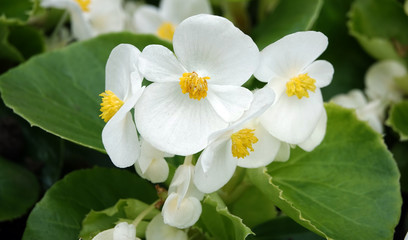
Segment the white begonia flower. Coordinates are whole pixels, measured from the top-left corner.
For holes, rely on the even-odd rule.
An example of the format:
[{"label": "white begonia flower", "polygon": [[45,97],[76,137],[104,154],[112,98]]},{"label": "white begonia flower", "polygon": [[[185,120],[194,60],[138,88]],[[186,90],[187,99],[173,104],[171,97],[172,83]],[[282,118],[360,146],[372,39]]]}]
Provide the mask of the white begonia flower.
[{"label": "white begonia flower", "polygon": [[346,108],[355,109],[358,118],[363,121],[367,121],[370,126],[377,132],[382,133],[383,131],[383,123],[385,107],[386,105],[378,99],[370,102],[368,102],[364,94],[361,90],[357,89],[352,89],[349,93],[345,94],[339,94],[333,97],[330,101],[335,103]]},{"label": "white begonia flower", "polygon": [[103,231],[97,234],[92,240],[139,240],[141,239],[136,237],[136,228],[133,224],[129,224],[126,222],[122,222],[118,224],[114,227],[114,228]]},{"label": "white begonia flower", "polygon": [[274,100],[274,93],[270,88],[266,87],[255,92],[253,101],[250,108],[238,121],[234,122],[227,128],[216,132],[211,135],[209,139],[210,143],[201,154],[195,167],[194,183],[201,192],[210,193],[219,189],[229,181],[235,171],[237,165],[246,168],[256,168],[267,165],[273,161],[279,152],[281,145],[280,141],[275,138],[265,130],[263,126],[258,122],[257,118],[270,107]]},{"label": "white begonia flower", "polygon": [[196,15],[185,20],[176,29],[173,40],[174,54],[168,49],[159,45],[149,45],[142,52],[139,58],[139,69],[146,79],[154,82],[148,86],[136,105],[135,110],[135,118],[138,129],[143,138],[156,148],[169,153],[186,156],[196,153],[206,147],[209,135],[216,131],[227,127],[228,123],[236,120],[248,109],[253,98],[252,92],[240,86],[248,80],[258,65],[259,59],[259,52],[257,47],[250,37],[244,34],[227,19],[211,15]]},{"label": "white begonia flower", "polygon": [[193,183],[194,171],[194,167],[191,163],[192,156],[187,156],[184,164],[179,166],[176,171],[173,178],[168,191],[169,194],[162,208],[162,213],[165,224],[182,229],[189,227],[196,223],[200,216],[202,209],[200,201],[203,199],[204,194],[197,189]]},{"label": "white begonia flower", "polygon": [[150,144],[146,141],[142,139],[141,142],[141,153],[139,158],[135,164],[135,168],[138,174],[143,178],[147,179],[153,183],[157,183],[164,182],[167,178],[169,174],[169,167],[167,162],[163,157],[171,157],[171,156],[155,148]]},{"label": "white begonia flower", "polygon": [[167,239],[176,240],[188,240],[188,236],[186,232],[177,228],[168,225],[164,223],[162,214],[157,214],[151,221],[147,227],[146,232],[146,240],[163,240]]},{"label": "white begonia flower", "polygon": [[317,57],[321,55],[328,45],[328,41],[326,36],[319,32],[308,31],[306,32],[299,32],[288,35],[268,46],[261,51],[261,59],[259,67],[255,73],[256,78],[264,82],[275,91],[276,95],[275,102],[260,118],[263,125],[271,134],[280,140],[292,144],[301,144],[308,140],[317,127],[318,123],[324,123],[325,111],[321,92],[320,88],[327,86],[331,82],[334,71],[333,67],[329,62],[322,60],[315,61]]},{"label": "white begonia flower", "polygon": [[61,9],[65,9],[69,12],[71,17],[72,31],[75,38],[82,40],[90,38],[103,33],[116,32],[124,30],[126,16],[122,6],[122,0],[41,0],[41,6],[47,8],[52,7]]},{"label": "white begonia flower", "polygon": [[140,145],[134,121],[131,112],[144,89],[141,85],[143,77],[140,74],[137,68],[137,64],[140,51],[135,47],[129,44],[120,44],[113,49],[108,59],[106,66],[106,80],[105,87],[106,91],[101,94],[102,98],[101,109],[102,114],[99,116],[106,122],[107,122],[102,132],[102,141],[106,150],[114,165],[122,168],[132,166],[136,161],[140,154]]},{"label": "white begonia flower", "polygon": [[144,5],[139,7],[135,12],[133,18],[133,25],[137,32],[154,34],[163,39],[171,41],[173,37],[176,26],[182,22],[185,19],[192,16],[203,13],[210,14],[212,13],[211,6],[208,0],[191,0],[187,1],[183,0],[162,0],[159,5],[159,8],[151,5]]},{"label": "white begonia flower", "polygon": [[401,101],[403,93],[398,89],[395,78],[405,76],[407,73],[407,71],[403,64],[393,60],[383,60],[372,65],[368,70],[365,77],[366,93],[369,99],[374,100],[381,100],[387,103]]}]

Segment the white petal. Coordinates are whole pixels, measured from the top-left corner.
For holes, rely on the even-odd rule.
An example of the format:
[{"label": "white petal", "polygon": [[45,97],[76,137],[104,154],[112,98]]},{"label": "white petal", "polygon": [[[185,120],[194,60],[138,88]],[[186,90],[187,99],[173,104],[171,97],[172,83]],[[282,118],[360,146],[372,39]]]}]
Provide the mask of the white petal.
[{"label": "white petal", "polygon": [[252,146],[255,151],[250,151],[250,154],[244,158],[236,159],[238,160],[237,164],[241,167],[248,168],[256,168],[268,165],[274,160],[280,148],[280,141],[267,132],[261,125],[262,124],[257,124],[255,128],[254,135],[258,138],[258,142],[254,143]]},{"label": "white petal", "polygon": [[376,63],[370,67],[366,74],[365,78],[366,92],[368,96],[371,100],[381,99],[385,99],[396,102],[400,100],[402,96],[395,83],[394,78],[403,76],[407,74],[407,71],[404,66],[400,63],[396,61],[390,60],[384,60]]},{"label": "white petal", "polygon": [[124,10],[122,6],[122,0],[92,0],[89,7],[90,11],[88,14],[93,28],[96,32],[98,34],[108,33],[113,32],[118,32],[124,30],[126,16]]},{"label": "white petal", "polygon": [[276,162],[285,162],[289,159],[290,155],[290,145],[288,143],[282,142],[281,142],[279,151],[278,152],[274,160]]},{"label": "white petal", "polygon": [[141,87],[142,77],[138,73],[137,64],[140,53],[139,49],[129,44],[120,44],[114,48],[111,52],[107,61],[105,72],[106,74],[105,88],[115,93],[121,101],[126,101],[126,99],[130,93],[131,87],[131,81],[135,81],[135,86],[138,86],[139,90]]},{"label": "white petal", "polygon": [[265,82],[269,82],[272,77],[280,77],[288,79],[297,75],[306,67],[313,62],[316,58],[320,56],[327,47],[328,43],[327,37],[320,32],[308,31],[306,32],[297,32],[286,36],[268,46],[261,51],[261,59],[260,64],[255,74],[256,78]]},{"label": "white petal", "polygon": [[121,222],[115,226],[113,234],[113,240],[136,240],[136,228],[133,224],[129,224],[126,222]]},{"label": "white petal", "polygon": [[297,145],[304,150],[309,152],[311,151],[321,143],[324,138],[326,132],[327,120],[327,115],[325,110],[324,109],[317,124],[315,128],[309,138],[303,142]]},{"label": "white petal", "polygon": [[253,100],[249,109],[242,115],[240,119],[230,124],[228,127],[211,134],[209,138],[209,142],[216,140],[221,136],[226,134],[229,135],[236,131],[246,124],[253,119],[258,117],[266,111],[272,104],[275,96],[274,91],[267,87],[254,91],[256,92],[253,95]]},{"label": "white petal", "polygon": [[94,237],[93,236],[92,240],[113,240],[114,227],[110,229],[106,230],[99,233]]},{"label": "white petal", "polygon": [[150,81],[155,82],[180,82],[180,77],[182,77],[183,73],[187,72],[179,62],[175,56],[170,50],[163,46],[159,45],[150,45],[145,47],[140,56],[139,61],[139,69],[142,74]]},{"label": "white petal", "polygon": [[253,40],[238,29],[229,20],[217,16],[201,14],[202,15],[196,15],[185,20],[176,28],[173,39],[174,51],[180,61],[189,72],[195,71],[201,76],[206,76],[210,77],[209,83],[231,85],[239,86],[248,80],[258,66],[259,58],[259,51]]},{"label": "white petal", "polygon": [[180,87],[178,83],[153,83],[147,87],[135,107],[135,119],[138,130],[143,137],[156,148],[162,151],[183,156],[191,155],[203,149],[207,144],[207,140],[210,134],[227,126],[227,124],[220,118],[206,99],[198,100],[189,98],[188,94],[182,94]]},{"label": "white petal", "polygon": [[210,85],[209,88],[207,97],[212,106],[217,113],[223,120],[227,122],[231,122],[236,120],[241,117],[244,111],[248,110],[253,98],[253,94],[248,89],[241,87],[237,86],[215,85]]},{"label": "white petal", "polygon": [[309,65],[306,69],[304,69],[302,73],[307,73],[309,74],[307,75],[316,80],[316,87],[321,88],[326,86],[330,84],[331,83],[334,72],[334,68],[333,68],[332,64],[324,60],[318,60]]},{"label": "white petal", "polygon": [[137,172],[141,177],[146,179],[153,183],[160,183],[166,181],[168,177],[169,173],[169,168],[166,160],[162,158],[160,159],[152,159],[147,169],[143,172],[142,171],[138,160],[135,164],[135,168]]},{"label": "white petal", "polygon": [[309,98],[303,97],[301,100],[294,96],[289,97],[283,93],[279,100],[264,113],[260,118],[262,125],[275,137],[282,141],[292,144],[299,144],[307,139],[315,128],[318,122],[322,112],[324,110],[322,96],[319,88],[317,88],[314,93],[309,91]]},{"label": "white petal", "polygon": [[191,197],[185,198],[182,200],[180,205],[178,205],[179,195],[175,193],[171,193],[167,198],[163,206],[162,212],[164,221],[165,224],[182,229],[189,227],[195,224],[199,218],[201,214],[202,209],[201,204],[197,198]]},{"label": "white petal", "polygon": [[141,153],[140,157],[138,161],[142,173],[145,173],[147,169],[150,165],[153,159],[160,159],[164,157],[164,153],[161,151],[155,148],[148,142],[143,139],[141,141]]},{"label": "white petal", "polygon": [[335,103],[343,107],[348,108],[354,109],[362,107],[366,105],[367,103],[366,97],[365,97],[363,92],[359,89],[354,89],[352,90],[346,94],[339,94],[333,97],[330,101]]},{"label": "white petal", "polygon": [[104,128],[102,132],[102,140],[105,148],[114,165],[118,167],[123,168],[128,167],[133,165],[139,157],[140,153],[140,147],[137,133],[135,124],[129,111],[135,104],[139,96],[135,95],[124,104],[119,110],[107,123]]},{"label": "white petal", "polygon": [[185,19],[191,16],[196,15],[202,13],[206,13],[211,14],[212,12],[210,4],[208,0],[191,0],[187,1],[183,0],[161,0],[160,3],[160,12],[162,17],[168,21],[178,24]]},{"label": "white petal", "polygon": [[188,237],[187,233],[182,230],[178,229],[179,228],[172,227],[164,223],[162,214],[157,214],[152,220],[147,227],[146,232],[146,239],[151,240],[162,240],[166,239],[177,240],[186,240],[189,238]]},{"label": "white petal", "polygon": [[225,139],[221,139],[210,144],[201,154],[195,167],[194,179],[194,183],[198,190],[205,193],[210,193],[216,191],[226,184],[230,180],[234,173],[236,168],[237,163],[237,159],[232,156],[231,149],[231,141],[225,141]]},{"label": "white petal", "polygon": [[179,198],[179,204],[183,198],[184,199],[189,188],[190,183],[191,183],[193,167],[192,165],[183,165],[185,164],[181,165],[177,168],[172,181],[169,188],[169,192],[175,192],[178,194]]},{"label": "white petal", "polygon": [[146,33],[156,34],[158,29],[160,26],[164,21],[160,15],[157,7],[149,5],[145,5],[138,7],[135,12],[133,18],[133,24],[137,32]]}]

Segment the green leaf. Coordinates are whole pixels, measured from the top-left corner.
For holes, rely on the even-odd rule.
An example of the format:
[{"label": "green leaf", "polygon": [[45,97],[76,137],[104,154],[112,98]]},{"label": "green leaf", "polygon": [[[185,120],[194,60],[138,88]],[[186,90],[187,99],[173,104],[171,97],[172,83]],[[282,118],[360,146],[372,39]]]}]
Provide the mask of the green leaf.
[{"label": "green leaf", "polygon": [[[400,180],[401,186],[401,190],[404,192],[408,192],[408,157],[407,159],[408,153],[408,142],[397,142],[392,148],[391,150],[400,170],[401,176]],[[408,224],[408,222],[405,223]]]},{"label": "green leaf", "polygon": [[[7,21],[0,18],[0,73],[10,68],[15,64],[20,63],[34,55],[43,52],[45,49],[44,37],[38,30],[30,26],[21,23],[17,21]],[[27,41],[28,38],[31,41]]]},{"label": "green leaf", "polygon": [[361,47],[355,38],[350,35],[346,23],[348,18],[347,14],[354,0],[330,0],[324,2],[322,9],[313,29],[314,30],[323,32],[328,38],[329,44],[326,50],[319,58],[329,61],[333,66],[335,70],[332,81],[329,86],[323,88],[322,92],[324,99],[328,100],[336,94],[349,92],[352,89],[358,88],[363,90],[364,86],[364,77],[367,70],[373,62],[373,60]]},{"label": "green leaf", "polygon": [[35,0],[1,0],[0,3],[0,18],[13,19],[24,21],[28,20],[28,19],[37,3],[37,1]]},{"label": "green leaf", "polygon": [[408,140],[408,101],[404,101],[395,104],[390,108],[389,117],[386,122],[387,125],[391,127],[396,132],[400,135],[401,142],[402,141]]},{"label": "green leaf", "polygon": [[365,50],[371,55],[377,59],[392,59],[401,60],[408,57],[404,48],[408,47],[408,33],[405,31],[401,31],[401,29],[408,29],[408,17],[403,10],[402,4],[394,0],[356,0],[353,4],[349,14],[350,18],[348,24],[350,32],[360,43]]},{"label": "green leaf", "polygon": [[[277,216],[277,211],[274,205],[270,202],[269,198],[253,185],[248,185],[248,183],[243,183],[242,187],[244,188],[242,193],[239,196],[232,204],[228,205],[229,210],[230,209],[231,213],[243,219],[243,221],[248,227],[252,227],[264,222],[273,218]],[[239,189],[240,187],[236,188]]]},{"label": "green leaf", "polygon": [[99,211],[112,206],[120,199],[129,198],[134,198],[149,204],[153,202],[157,197],[154,188],[147,182],[143,180],[136,175],[125,170],[98,168],[76,171],[69,174],[62,180],[53,185],[46,193],[39,203],[35,206],[28,219],[25,231],[23,236],[23,240],[52,240],[56,239],[63,240],[67,240],[78,239],[79,233],[82,227],[82,221],[91,210]]},{"label": "green leaf", "polygon": [[238,217],[231,214],[219,196],[214,193],[206,196],[202,202],[202,213],[199,220],[196,224],[197,227],[201,229],[203,233],[213,237],[210,239],[237,240],[241,239],[243,240],[249,235],[253,232],[246,226],[242,223],[242,219]]},{"label": "green leaf", "polygon": [[[114,227],[117,223],[125,221],[129,223],[132,223],[134,219],[138,217],[139,214],[149,207],[149,205],[136,199],[121,199],[113,206],[107,209],[101,211],[97,211],[91,210],[84,220],[82,224],[83,226],[79,235],[83,240],[90,240],[98,233],[103,231]],[[143,221],[138,224],[136,233],[139,238],[145,237],[145,232],[149,221]],[[156,209],[154,209],[146,215],[145,220],[150,220],[160,212]]]},{"label": "green leaf", "polygon": [[26,213],[32,207],[39,197],[40,189],[39,184],[35,176],[30,172],[24,168],[12,162],[0,158],[0,221],[9,220],[19,217]]},{"label": "green leaf", "polygon": [[321,240],[325,239],[321,237],[301,226],[288,217],[278,217],[255,227],[253,230],[256,235],[254,236],[251,235],[248,240],[289,240],[287,239],[294,240]]},{"label": "green leaf", "polygon": [[349,239],[360,240],[392,239],[395,227],[399,219],[402,201],[400,193],[399,174],[396,164],[390,153],[385,145],[381,136],[373,130],[364,122],[358,121],[353,111],[342,108],[334,104],[327,104],[326,108],[328,119],[326,135],[322,143],[311,152],[305,152],[298,148],[292,150],[290,160],[284,163],[272,163],[268,167],[249,171],[250,178],[259,189],[269,196],[275,205],[297,222],[312,231],[328,239],[345,240]]},{"label": "green leaf", "polygon": [[277,40],[288,34],[300,31],[310,30],[318,17],[324,0],[311,0],[307,1],[299,0],[285,0],[280,2],[276,8],[253,30],[252,37],[260,49],[262,49]]},{"label": "green leaf", "polygon": [[169,46],[168,42],[162,41],[153,36],[147,35],[136,35],[128,33],[116,33],[73,44],[61,50],[40,55],[11,70],[0,77],[0,89],[5,104],[32,124],[63,138],[100,151],[104,151],[101,139],[101,132],[105,124],[99,117],[101,99],[98,95],[105,90],[105,64],[112,49],[120,43],[130,43],[142,50],[146,45],[155,43]]}]

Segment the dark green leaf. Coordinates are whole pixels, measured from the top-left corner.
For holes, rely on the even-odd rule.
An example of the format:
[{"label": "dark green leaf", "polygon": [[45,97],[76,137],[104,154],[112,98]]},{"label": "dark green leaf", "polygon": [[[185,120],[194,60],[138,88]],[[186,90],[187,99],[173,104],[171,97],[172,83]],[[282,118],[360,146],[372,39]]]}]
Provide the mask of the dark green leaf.
[{"label": "dark green leaf", "polygon": [[353,112],[329,103],[326,107],[328,117],[327,132],[323,142],[310,153],[305,152],[298,148],[292,150],[290,160],[284,163],[272,163],[267,168],[249,171],[249,176],[259,189],[269,196],[276,206],[297,222],[312,231],[329,239],[344,240],[351,239],[360,240],[392,239],[395,227],[399,219],[401,208],[401,200],[399,178],[399,173],[395,161],[385,145],[381,136],[373,130],[365,123],[358,120]]},{"label": "dark green leaf", "polygon": [[250,236],[249,240],[253,239],[254,240],[321,240],[325,239],[321,237],[301,226],[288,217],[279,217],[259,225],[252,229],[254,230],[255,236]]},{"label": "dark green leaf", "polygon": [[1,0],[0,3],[0,17],[2,17],[8,19],[17,19],[22,21],[26,21],[28,19],[37,3],[37,1],[35,0]]},{"label": "dark green leaf", "polygon": [[310,30],[318,17],[324,0],[311,0],[307,1],[299,0],[285,0],[280,2],[279,5],[252,31],[252,36],[260,49],[262,49],[268,45],[288,34],[300,31]]},{"label": "dark green leaf", "polygon": [[136,175],[125,170],[113,169],[96,168],[87,170],[80,170],[69,174],[62,180],[53,185],[47,192],[41,201],[35,207],[29,216],[23,238],[25,240],[53,240],[57,239],[62,240],[67,240],[78,239],[79,233],[82,227],[82,221],[91,210],[99,211],[112,206],[120,199],[127,198],[135,198],[149,204],[154,202],[157,197],[154,188],[147,182],[143,180]]},{"label": "dark green leaf", "polygon": [[31,172],[20,166],[4,159],[0,158],[0,221],[9,220],[19,217],[27,212],[34,204],[38,200],[40,189],[39,184],[35,176]]}]

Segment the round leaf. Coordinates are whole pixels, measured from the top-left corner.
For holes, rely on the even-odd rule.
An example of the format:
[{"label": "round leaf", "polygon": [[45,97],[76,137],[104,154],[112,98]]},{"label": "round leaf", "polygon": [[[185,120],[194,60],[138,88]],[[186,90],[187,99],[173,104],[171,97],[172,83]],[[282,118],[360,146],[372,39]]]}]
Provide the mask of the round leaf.
[{"label": "round leaf", "polygon": [[259,189],[269,196],[278,207],[294,220],[309,229],[329,239],[344,240],[350,239],[361,240],[391,239],[400,216],[401,200],[399,179],[400,175],[395,162],[385,145],[380,135],[372,130],[366,123],[359,121],[351,110],[347,110],[330,103],[326,108],[328,116],[327,131],[324,141],[313,151],[308,153],[298,148],[292,150],[290,160],[284,163],[272,163],[267,168],[249,171],[249,176]]},{"label": "round leaf", "polygon": [[408,101],[403,101],[392,106],[389,113],[389,117],[387,121],[387,125],[391,126],[393,130],[400,134],[400,139],[403,141],[408,140]]}]

